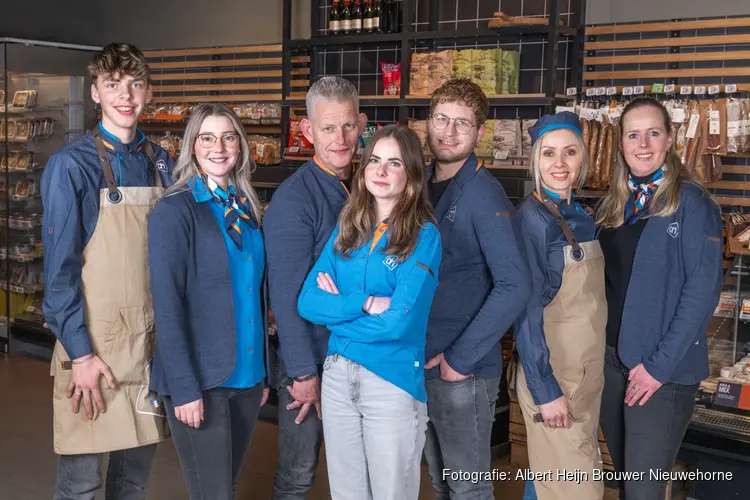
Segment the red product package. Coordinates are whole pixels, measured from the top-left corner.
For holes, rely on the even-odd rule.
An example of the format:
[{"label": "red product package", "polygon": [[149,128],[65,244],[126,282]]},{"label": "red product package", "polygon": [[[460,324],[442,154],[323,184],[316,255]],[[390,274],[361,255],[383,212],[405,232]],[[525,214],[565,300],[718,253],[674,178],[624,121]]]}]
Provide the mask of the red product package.
[{"label": "red product package", "polygon": [[401,81],[401,63],[394,64],[390,63],[380,62],[383,79],[384,95],[392,95],[396,96],[400,95]]},{"label": "red product package", "polygon": [[288,142],[288,149],[287,153],[290,155],[308,156],[314,152],[314,147],[305,137],[301,129],[301,121],[293,119],[290,122]]}]

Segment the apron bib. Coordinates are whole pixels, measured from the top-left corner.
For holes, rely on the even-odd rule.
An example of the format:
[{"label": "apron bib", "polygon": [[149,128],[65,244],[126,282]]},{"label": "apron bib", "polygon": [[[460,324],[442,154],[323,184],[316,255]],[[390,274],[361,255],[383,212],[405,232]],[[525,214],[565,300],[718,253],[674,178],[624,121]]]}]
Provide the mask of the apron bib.
[{"label": "apron bib", "polygon": [[[549,200],[543,200],[544,204],[557,221],[569,244],[563,248],[565,265],[560,289],[551,303],[543,311],[545,339],[550,353],[550,362],[556,379],[569,402],[569,411],[572,424],[570,428],[547,429],[541,421],[541,415],[528,389],[521,363],[517,365],[517,392],[526,427],[530,469],[535,472],[553,471],[552,476],[534,483],[539,500],[602,500],[604,492],[603,481],[593,481],[593,470],[602,468],[597,432],[604,379],[603,374],[607,312],[605,293],[604,258],[598,241],[578,243],[556,206]],[[577,470],[587,474],[565,478],[556,476],[558,470],[573,473]]]},{"label": "apron bib", "polygon": [[[82,405],[78,415],[72,412],[72,402],[65,394],[72,377],[69,359],[60,342],[56,342],[51,369],[54,380],[53,400],[54,418],[54,447],[57,454],[103,453],[157,443],[170,436],[162,403],[149,391],[150,363],[155,353],[155,328],[149,277],[147,242],[147,216],[164,191],[159,173],[155,168],[155,187],[117,187],[98,127],[93,133],[97,152],[108,187],[100,190],[100,207],[95,231],[83,252],[81,288],[84,298],[85,319],[93,350],[109,367],[115,379],[116,390],[110,389],[101,377],[100,388],[107,413],[100,413],[94,403],[93,420],[88,419]],[[145,151],[155,166],[154,155],[150,143],[145,141]]]}]

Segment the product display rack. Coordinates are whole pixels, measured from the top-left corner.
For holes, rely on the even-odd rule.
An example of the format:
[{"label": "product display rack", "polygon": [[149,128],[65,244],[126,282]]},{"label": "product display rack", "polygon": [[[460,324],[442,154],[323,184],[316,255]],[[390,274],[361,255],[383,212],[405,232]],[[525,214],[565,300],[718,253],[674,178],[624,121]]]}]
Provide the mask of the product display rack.
[{"label": "product display rack", "polygon": [[84,76],[90,53],[86,47],[59,46],[27,40],[0,39],[0,78],[3,97],[0,101],[0,206],[0,288],[2,315],[0,342],[4,351],[26,350],[20,345],[36,345],[47,349],[54,344],[55,337],[44,322],[42,307],[44,287],[43,265],[44,253],[41,243],[43,207],[40,192],[41,175],[50,156],[83,133],[93,117],[93,107],[87,110],[84,103],[86,97]]}]

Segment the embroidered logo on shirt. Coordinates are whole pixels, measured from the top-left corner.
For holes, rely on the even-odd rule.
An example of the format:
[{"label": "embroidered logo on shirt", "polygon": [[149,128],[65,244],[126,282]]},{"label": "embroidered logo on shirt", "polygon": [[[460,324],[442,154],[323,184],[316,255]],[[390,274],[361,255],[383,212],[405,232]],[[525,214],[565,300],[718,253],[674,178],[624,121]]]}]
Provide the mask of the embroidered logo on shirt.
[{"label": "embroidered logo on shirt", "polygon": [[679,224],[678,222],[674,222],[669,225],[667,229],[667,233],[673,238],[677,238],[679,234]]},{"label": "embroidered logo on shirt", "polygon": [[383,260],[383,263],[389,270],[393,271],[397,266],[398,265],[397,258],[393,256],[385,256],[387,257]]},{"label": "embroidered logo on shirt", "polygon": [[167,172],[167,166],[165,161],[161,159],[156,162],[156,168],[161,171],[163,172]]},{"label": "embroidered logo on shirt", "polygon": [[457,206],[453,206],[449,211],[446,216],[451,222],[453,222],[455,217],[456,211]]}]

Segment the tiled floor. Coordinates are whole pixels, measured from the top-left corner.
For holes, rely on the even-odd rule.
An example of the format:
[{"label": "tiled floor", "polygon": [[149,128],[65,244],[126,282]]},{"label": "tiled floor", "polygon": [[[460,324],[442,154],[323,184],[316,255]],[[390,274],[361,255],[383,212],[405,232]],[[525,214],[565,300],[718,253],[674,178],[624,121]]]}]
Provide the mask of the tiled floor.
[{"label": "tiled floor", "polygon": [[[52,452],[51,381],[48,363],[18,355],[0,355],[0,453],[0,500],[48,500],[52,498],[56,472],[56,455]],[[236,499],[270,499],[277,455],[277,430],[275,425],[259,422],[241,475]],[[160,446],[152,472],[147,496],[148,500],[181,500],[187,497],[177,457],[171,443],[167,442]],[[514,481],[495,484],[495,499],[521,500],[523,483]],[[329,499],[325,462],[322,458],[310,500]],[[420,499],[434,499],[426,470],[423,470]],[[512,471],[505,458],[492,465],[498,469]],[[96,500],[105,498],[100,494]]]}]

